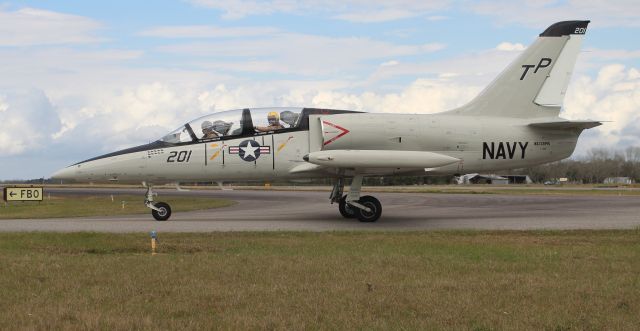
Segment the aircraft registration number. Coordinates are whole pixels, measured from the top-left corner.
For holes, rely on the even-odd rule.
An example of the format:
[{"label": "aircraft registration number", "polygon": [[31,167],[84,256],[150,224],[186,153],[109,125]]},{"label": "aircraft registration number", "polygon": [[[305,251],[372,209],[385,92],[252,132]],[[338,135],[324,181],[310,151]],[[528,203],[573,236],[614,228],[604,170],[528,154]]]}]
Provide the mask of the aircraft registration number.
[{"label": "aircraft registration number", "polygon": [[189,162],[192,152],[191,150],[185,151],[171,151],[167,159],[168,164],[169,163],[178,162]]}]

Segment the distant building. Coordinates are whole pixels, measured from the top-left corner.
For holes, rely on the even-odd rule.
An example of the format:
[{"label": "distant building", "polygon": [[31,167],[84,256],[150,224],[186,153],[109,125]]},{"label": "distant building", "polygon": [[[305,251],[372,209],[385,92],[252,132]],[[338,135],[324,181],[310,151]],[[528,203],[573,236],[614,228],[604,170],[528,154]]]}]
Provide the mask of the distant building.
[{"label": "distant building", "polygon": [[632,178],[628,177],[608,177],[602,182],[605,184],[634,184],[635,182],[636,181]]},{"label": "distant building", "polygon": [[529,184],[533,183],[533,182],[528,175],[501,175],[501,177],[505,177],[509,180],[509,184]]},{"label": "distant building", "polygon": [[472,173],[474,174],[466,174],[455,178],[455,184],[491,184],[496,185],[519,184],[529,184],[533,182],[528,175],[506,175],[484,174]]},{"label": "distant building", "polygon": [[496,185],[519,184],[527,184],[532,183],[531,179],[526,175],[506,175],[484,174],[480,174],[474,173],[472,174],[466,174],[455,178],[455,182],[458,184],[491,184]]}]

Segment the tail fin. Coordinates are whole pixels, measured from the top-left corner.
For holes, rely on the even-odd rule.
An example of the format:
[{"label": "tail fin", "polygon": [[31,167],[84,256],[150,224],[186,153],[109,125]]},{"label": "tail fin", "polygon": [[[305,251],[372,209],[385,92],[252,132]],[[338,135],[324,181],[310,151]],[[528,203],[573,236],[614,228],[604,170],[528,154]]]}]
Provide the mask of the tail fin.
[{"label": "tail fin", "polygon": [[463,115],[498,116],[524,118],[549,117],[558,116],[564,97],[580,48],[583,36],[590,21],[565,21],[553,24],[540,34],[536,41],[531,45],[512,63],[484,90],[472,101],[452,112]]}]

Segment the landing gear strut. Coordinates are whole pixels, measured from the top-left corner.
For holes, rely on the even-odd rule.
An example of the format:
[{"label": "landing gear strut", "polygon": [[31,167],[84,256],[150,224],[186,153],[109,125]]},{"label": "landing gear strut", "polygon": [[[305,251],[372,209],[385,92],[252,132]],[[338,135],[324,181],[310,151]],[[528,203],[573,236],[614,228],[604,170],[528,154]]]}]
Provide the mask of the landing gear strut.
[{"label": "landing gear strut", "polygon": [[147,207],[151,209],[151,213],[155,220],[160,221],[165,221],[169,219],[171,215],[171,209],[168,203],[162,202],[154,202],[153,198],[153,194],[151,186],[147,186],[147,191],[145,195],[145,200],[144,202]]},{"label": "landing gear strut", "polygon": [[360,196],[360,191],[363,179],[363,175],[355,175],[352,181],[348,195],[343,195],[344,189],[344,178],[339,178],[335,184],[330,197],[331,203],[337,202],[339,205],[339,211],[342,216],[346,218],[358,218],[359,221],[364,222],[376,222],[381,215],[382,207],[378,199],[371,196]]},{"label": "landing gear strut", "polygon": [[355,208],[352,208],[346,201],[346,195],[340,199],[339,204],[339,211],[342,216],[346,218],[355,218],[356,216],[356,212]]}]

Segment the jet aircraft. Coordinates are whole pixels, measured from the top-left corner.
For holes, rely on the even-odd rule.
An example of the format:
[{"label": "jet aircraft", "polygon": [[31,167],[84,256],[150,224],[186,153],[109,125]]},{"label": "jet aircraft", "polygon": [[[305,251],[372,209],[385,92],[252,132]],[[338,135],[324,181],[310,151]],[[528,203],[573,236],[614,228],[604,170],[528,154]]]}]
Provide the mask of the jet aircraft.
[{"label": "jet aircraft", "polygon": [[[569,121],[559,116],[565,94],[589,21],[564,21],[551,25],[479,95],[459,108],[435,114],[394,114],[311,108],[248,108],[214,113],[188,122],[155,142],[95,157],[69,166],[55,173],[52,178],[91,182],[127,182],[140,183],[147,188],[145,203],[156,220],[167,220],[172,213],[169,204],[154,201],[153,184],[210,181],[251,181],[292,180],[306,178],[333,178],[335,183],[329,198],[331,203],[337,203],[341,216],[374,223],[380,216],[383,208],[377,198],[359,192],[365,176],[412,175],[452,175],[476,172],[486,172],[525,167],[560,160],[571,156],[582,131],[603,124],[597,121]],[[351,178],[349,191],[345,194],[344,185]],[[424,105],[418,112],[428,111],[428,105]]]}]

